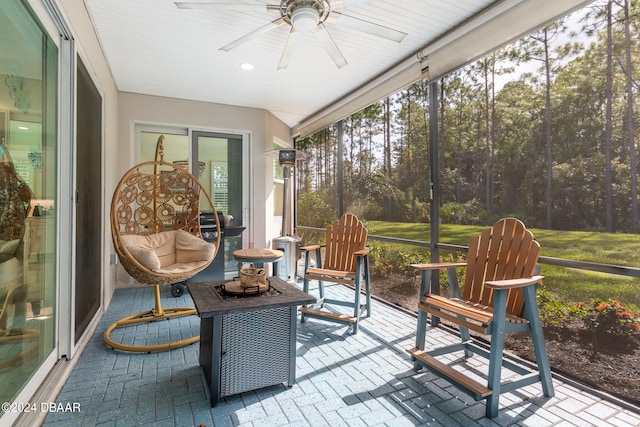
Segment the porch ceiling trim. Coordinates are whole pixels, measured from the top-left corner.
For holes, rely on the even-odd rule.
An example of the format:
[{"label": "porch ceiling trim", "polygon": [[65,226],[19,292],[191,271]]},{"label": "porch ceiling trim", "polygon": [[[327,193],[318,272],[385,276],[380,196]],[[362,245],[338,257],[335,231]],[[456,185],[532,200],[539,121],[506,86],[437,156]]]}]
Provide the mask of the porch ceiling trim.
[{"label": "porch ceiling trim", "polygon": [[524,35],[573,11],[594,0],[505,0],[489,8],[428,45],[378,77],[366,83],[348,95],[310,116],[292,128],[292,138],[303,138],[340,120],[426,77],[435,80],[469,63],[486,54],[518,39]]}]

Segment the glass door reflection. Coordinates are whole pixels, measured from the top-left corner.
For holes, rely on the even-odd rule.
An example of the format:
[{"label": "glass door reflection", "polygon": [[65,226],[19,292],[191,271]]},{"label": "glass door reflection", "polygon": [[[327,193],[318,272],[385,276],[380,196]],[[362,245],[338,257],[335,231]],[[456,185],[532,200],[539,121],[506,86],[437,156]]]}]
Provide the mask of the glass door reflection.
[{"label": "glass door reflection", "polygon": [[199,179],[205,189],[211,196],[217,211],[223,215],[225,224],[224,239],[224,271],[230,275],[237,270],[237,265],[233,258],[233,251],[242,248],[243,215],[243,163],[242,159],[243,151],[242,136],[209,132],[195,131],[192,134],[192,173],[198,167]]}]

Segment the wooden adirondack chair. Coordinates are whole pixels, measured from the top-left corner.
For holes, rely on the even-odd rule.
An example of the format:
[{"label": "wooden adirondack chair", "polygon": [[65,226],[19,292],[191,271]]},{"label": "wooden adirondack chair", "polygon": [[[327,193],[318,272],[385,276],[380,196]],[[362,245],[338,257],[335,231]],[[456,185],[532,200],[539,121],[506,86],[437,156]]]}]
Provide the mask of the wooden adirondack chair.
[{"label": "wooden adirondack chair", "polygon": [[[353,214],[347,213],[332,224],[326,231],[326,244],[306,246],[300,249],[305,252],[305,270],[303,286],[304,292],[309,293],[309,282],[314,279],[319,281],[318,289],[319,298],[314,306],[304,306],[299,310],[302,314],[301,321],[305,323],[306,317],[313,317],[335,322],[352,325],[354,334],[357,333],[360,316],[366,310],[367,318],[371,313],[371,306],[369,270],[368,258],[369,250],[366,246],[367,236],[367,230],[360,220]],[[330,299],[325,297],[323,281],[352,285],[355,289],[353,301]],[[341,314],[324,309],[326,304],[340,305],[353,308],[353,315]],[[361,277],[365,280],[365,303],[360,305],[361,289]],[[317,267],[310,267],[310,255],[315,250]],[[326,248],[324,263],[322,263],[321,248]]]},{"label": "wooden adirondack chair", "polygon": [[[422,273],[421,292],[416,347],[407,350],[411,355],[416,369],[423,367],[446,379],[478,400],[487,399],[486,416],[492,418],[497,415],[500,394],[540,381],[545,396],[552,397],[554,393],[549,364],[536,300],[535,287],[544,277],[534,274],[541,247],[521,221],[513,218],[499,220],[493,227],[484,230],[481,235],[474,237],[470,242],[467,263],[437,263],[412,265]],[[528,331],[532,334],[538,370],[534,371],[503,358],[504,333]],[[426,313],[459,326],[462,343],[425,351]],[[475,353],[489,360],[487,382],[483,384],[444,363],[438,356],[461,351],[468,357]],[[433,270],[447,268],[452,297],[450,298],[426,292],[429,273]],[[490,336],[491,344],[489,353],[470,339],[469,329]],[[503,382],[501,378],[502,366],[520,375],[518,378]],[[458,287],[455,269],[466,266],[462,293]]]}]

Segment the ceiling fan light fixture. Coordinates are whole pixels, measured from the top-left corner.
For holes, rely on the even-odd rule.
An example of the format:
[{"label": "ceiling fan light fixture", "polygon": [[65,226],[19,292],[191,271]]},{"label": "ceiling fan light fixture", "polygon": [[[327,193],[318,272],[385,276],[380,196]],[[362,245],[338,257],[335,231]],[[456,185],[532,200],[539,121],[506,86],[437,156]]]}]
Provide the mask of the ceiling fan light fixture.
[{"label": "ceiling fan light fixture", "polygon": [[315,8],[311,6],[304,5],[295,9],[291,14],[291,24],[296,31],[303,32],[309,32],[313,30],[318,24],[320,18],[319,13]]}]

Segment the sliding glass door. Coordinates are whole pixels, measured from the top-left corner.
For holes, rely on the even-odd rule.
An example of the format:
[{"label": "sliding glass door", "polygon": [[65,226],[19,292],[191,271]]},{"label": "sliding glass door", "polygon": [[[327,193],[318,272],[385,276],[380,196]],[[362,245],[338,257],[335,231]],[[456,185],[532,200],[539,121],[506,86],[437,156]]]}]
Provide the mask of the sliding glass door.
[{"label": "sliding glass door", "polygon": [[[29,7],[21,1],[2,1],[0,7],[0,341],[0,402],[13,402],[55,348],[56,302],[56,270],[57,154],[58,49]],[[0,413],[0,425],[7,418]]]},{"label": "sliding glass door", "polygon": [[199,180],[211,196],[217,211],[225,216],[228,229],[224,234],[224,257],[225,271],[230,273],[237,272],[237,264],[233,258],[233,251],[242,248],[242,230],[238,228],[243,226],[244,199],[243,192],[243,147],[241,135],[226,134],[210,132],[194,131],[192,135],[192,166],[200,175]]},{"label": "sliding glass door", "polygon": [[191,172],[195,175],[212,198],[217,211],[223,214],[227,221],[226,225],[229,229],[224,236],[224,269],[229,277],[237,270],[237,265],[233,259],[233,251],[243,247],[243,239],[248,231],[241,229],[246,226],[245,210],[248,203],[248,184],[245,180],[243,171],[247,166],[243,160],[246,150],[243,135],[203,131],[197,131],[184,128],[165,128],[138,125],[139,157],[140,162],[154,160],[158,154],[158,141],[162,138],[162,157],[164,161],[178,163],[190,168]]}]

